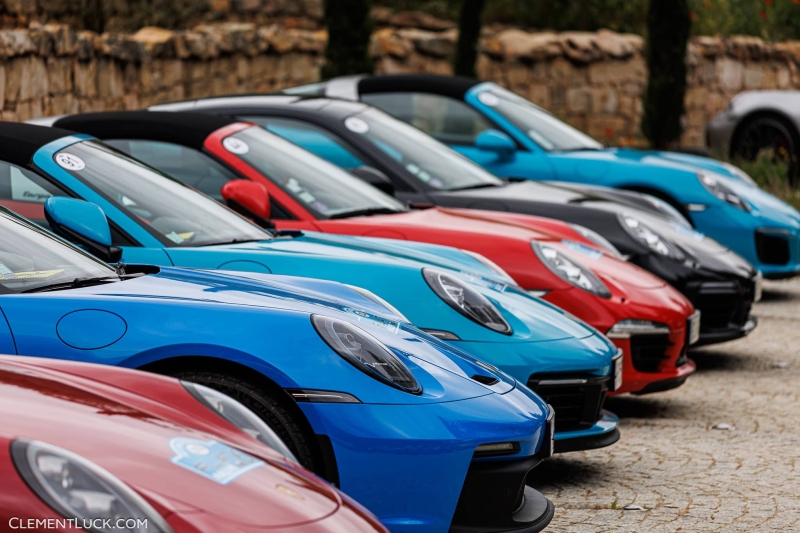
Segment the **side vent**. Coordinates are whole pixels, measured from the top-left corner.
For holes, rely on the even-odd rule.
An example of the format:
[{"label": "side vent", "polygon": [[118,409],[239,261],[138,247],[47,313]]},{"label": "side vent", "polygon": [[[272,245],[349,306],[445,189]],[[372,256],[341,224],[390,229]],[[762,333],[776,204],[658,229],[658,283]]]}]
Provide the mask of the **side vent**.
[{"label": "side vent", "polygon": [[496,377],[477,374],[470,377],[472,379],[480,383],[488,386],[493,385],[500,381]]}]

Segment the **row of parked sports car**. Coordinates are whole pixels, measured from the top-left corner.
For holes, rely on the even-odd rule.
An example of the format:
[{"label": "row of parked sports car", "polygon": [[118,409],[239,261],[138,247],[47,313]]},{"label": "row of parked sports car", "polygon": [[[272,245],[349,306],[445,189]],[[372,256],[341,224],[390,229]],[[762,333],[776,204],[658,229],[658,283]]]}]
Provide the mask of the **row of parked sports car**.
[{"label": "row of parked sports car", "polygon": [[611,446],[620,438],[617,417],[602,408],[607,394],[659,392],[680,386],[695,369],[688,348],[740,338],[757,326],[750,307],[760,296],[762,276],[780,278],[800,273],[800,213],[758,189],[741,170],[712,160],[672,153],[608,149],[499,86],[456,78],[387,76],[345,78],[269,96],[234,96],[162,105],[145,111],[93,113],[38,120],[38,124],[0,123],[0,349],[0,359],[0,513],[13,527],[51,518],[65,531],[76,524],[92,531],[179,532],[288,530],[325,531],[460,532],[541,531],[555,514],[551,501],[529,486],[541,461],[557,453]]}]

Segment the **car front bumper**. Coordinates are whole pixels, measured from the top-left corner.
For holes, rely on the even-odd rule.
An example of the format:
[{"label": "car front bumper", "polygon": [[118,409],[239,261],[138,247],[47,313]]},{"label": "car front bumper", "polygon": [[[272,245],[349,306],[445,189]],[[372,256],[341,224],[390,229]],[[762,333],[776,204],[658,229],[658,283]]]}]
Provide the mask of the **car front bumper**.
[{"label": "car front bumper", "polygon": [[[333,462],[341,489],[376,515],[394,533],[446,533],[454,522],[463,494],[482,494],[488,501],[502,480],[478,487],[467,483],[473,472],[485,472],[521,464],[529,467],[518,478],[510,477],[503,491],[520,495],[528,471],[550,454],[549,431],[546,419],[548,408],[528,390],[519,387],[503,395],[491,394],[466,400],[442,403],[403,405],[299,403],[318,438],[329,441],[331,452],[325,463]],[[497,511],[481,531],[509,531],[528,526],[516,522],[513,507],[503,507],[503,512]],[[475,455],[476,448],[482,444],[516,442],[520,451],[488,457]],[[549,520],[545,513],[531,522],[546,524]]]}]

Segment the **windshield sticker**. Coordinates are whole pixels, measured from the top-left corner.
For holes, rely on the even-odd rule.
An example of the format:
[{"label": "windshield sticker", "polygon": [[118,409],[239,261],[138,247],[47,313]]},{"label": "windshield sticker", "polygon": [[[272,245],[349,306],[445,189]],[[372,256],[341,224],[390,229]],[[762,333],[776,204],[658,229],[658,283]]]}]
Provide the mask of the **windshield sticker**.
[{"label": "windshield sticker", "polygon": [[601,258],[603,256],[603,252],[597,250],[590,247],[574,241],[562,240],[562,244],[563,244],[569,249],[573,251],[589,257],[596,260]]},{"label": "windshield sticker", "polygon": [[479,93],[478,98],[482,103],[490,107],[496,107],[499,103],[499,99],[496,95],[492,93],[487,91],[488,92],[483,92]]},{"label": "windshield sticker", "polygon": [[234,154],[241,155],[245,154],[249,152],[249,145],[244,141],[234,137],[226,137],[222,143],[224,148],[230,152]]},{"label": "windshield sticker", "polygon": [[65,152],[60,152],[55,157],[56,163],[63,168],[69,171],[79,171],[85,169],[85,162],[79,157],[69,153]]},{"label": "windshield sticker", "polygon": [[185,241],[187,239],[182,238],[180,235],[173,231],[169,233],[164,236],[177,244],[179,244]]},{"label": "windshield sticker", "polygon": [[689,236],[698,241],[702,241],[705,239],[705,235],[692,229],[682,225],[674,220],[670,220],[670,225],[679,232]]},{"label": "windshield sticker", "polygon": [[344,122],[345,126],[351,131],[355,133],[362,134],[369,132],[370,127],[364,120],[356,117],[348,117]]},{"label": "windshield sticker", "polygon": [[[64,272],[64,269],[56,269],[52,270],[34,271],[12,272],[4,272],[0,273],[0,279],[9,280],[25,280],[46,279],[60,273]],[[6,271],[9,269],[3,265]]]},{"label": "windshield sticker", "polygon": [[173,463],[221,485],[226,485],[250,471],[265,466],[265,462],[241,451],[213,440],[205,441],[196,439],[175,437],[169,440],[169,447],[176,455],[169,460]]}]

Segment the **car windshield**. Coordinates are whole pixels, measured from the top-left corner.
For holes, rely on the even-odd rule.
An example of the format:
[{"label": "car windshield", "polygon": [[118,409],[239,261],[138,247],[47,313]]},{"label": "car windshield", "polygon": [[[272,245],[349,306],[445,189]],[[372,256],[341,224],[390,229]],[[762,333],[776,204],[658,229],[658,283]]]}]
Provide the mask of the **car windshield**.
[{"label": "car windshield", "polygon": [[327,161],[260,127],[250,127],[230,136],[223,141],[223,146],[253,167],[319,218],[339,218],[350,213],[366,214],[370,212],[401,212],[407,210],[404,205],[386,194]]},{"label": "car windshield", "polygon": [[501,180],[424,132],[377,109],[370,109],[345,119],[345,125],[349,130],[361,135],[396,161],[419,181],[437,190],[453,190],[502,185]]},{"label": "car windshield", "polygon": [[100,193],[168,247],[178,246],[187,247],[271,239],[271,235],[216,201],[138,161],[97,141],[86,141],[66,147],[55,155],[56,162],[68,172]]},{"label": "car windshield", "polygon": [[540,107],[508,90],[492,84],[478,94],[478,99],[484,104],[494,109],[523,132],[546,151],[598,150],[603,148],[602,144],[573,127],[560,120]]},{"label": "car windshield", "polygon": [[5,211],[0,208],[0,293],[17,293],[35,290],[42,287],[60,283],[70,283],[77,279],[82,280],[116,277],[116,271],[104,263],[81,251],[61,241],[45,230]]}]

